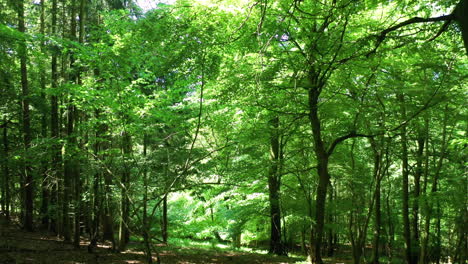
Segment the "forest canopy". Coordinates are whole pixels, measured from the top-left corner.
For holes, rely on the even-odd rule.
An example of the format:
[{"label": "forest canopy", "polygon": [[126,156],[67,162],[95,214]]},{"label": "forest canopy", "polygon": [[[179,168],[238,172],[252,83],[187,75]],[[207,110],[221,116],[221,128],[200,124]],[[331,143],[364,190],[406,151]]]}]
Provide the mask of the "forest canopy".
[{"label": "forest canopy", "polygon": [[0,214],[9,221],[17,221],[25,231],[47,230],[78,249],[85,238],[91,254],[97,244],[109,240],[113,251],[126,251],[130,241],[141,241],[148,263],[165,261],[155,244],[199,243],[208,241],[213,246],[261,248],[276,256],[297,255],[307,263],[335,263],[335,257],[344,256],[354,263],[466,263],[468,254],[467,103],[468,1],[286,0],[205,0],[149,1],[117,0],[0,0],[0,127],[1,133]]}]

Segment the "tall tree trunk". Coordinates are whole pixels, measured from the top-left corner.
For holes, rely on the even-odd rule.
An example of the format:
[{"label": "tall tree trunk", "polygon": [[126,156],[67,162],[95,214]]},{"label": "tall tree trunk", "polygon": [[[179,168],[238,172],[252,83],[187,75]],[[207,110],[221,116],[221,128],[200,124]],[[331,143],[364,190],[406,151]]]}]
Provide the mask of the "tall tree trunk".
[{"label": "tall tree trunk", "polygon": [[3,165],[3,172],[4,176],[3,189],[4,191],[2,197],[4,200],[4,211],[6,219],[8,222],[10,219],[10,202],[11,198],[10,189],[11,183],[10,185],[10,180],[9,157],[9,152],[8,129],[8,121],[6,117],[5,117],[4,121],[3,134],[3,151],[4,157],[2,165]]},{"label": "tall tree trunk", "polygon": [[[430,235],[430,222],[432,217],[433,211],[434,206],[432,202],[426,199],[424,206],[426,212],[425,214],[424,225],[422,233],[422,237],[420,254],[419,259],[419,264],[429,263],[428,252],[429,254],[429,248],[428,250]],[[434,176],[433,175],[431,190],[430,189],[431,196],[435,196],[438,190],[438,182],[446,153],[447,147],[447,128],[448,110],[448,106],[446,106],[444,115],[442,135],[442,142],[439,159],[435,169]],[[425,155],[428,155],[427,150]]]},{"label": "tall tree trunk", "polygon": [[[401,134],[402,168],[402,206],[403,228],[403,235],[405,243],[405,258],[407,263],[411,264],[415,263],[413,256],[413,250],[411,242],[410,223],[409,216],[409,177],[408,158],[407,137],[406,124],[401,127]],[[405,99],[403,94],[398,94],[397,98],[400,104],[400,108],[402,119],[405,120],[407,119],[405,104]]]},{"label": "tall tree trunk", "polygon": [[[102,173],[104,180],[103,192],[101,196],[103,196],[102,206],[101,210],[103,215],[102,216],[103,223],[102,224],[102,229],[103,241],[108,240],[112,242],[112,250],[116,250],[117,248],[116,242],[114,236],[114,218],[112,214],[113,206],[112,192],[113,178],[111,174],[104,168]],[[110,136],[106,135],[109,128],[106,124],[101,124],[100,130],[101,134],[101,139],[97,140],[102,140],[100,143],[100,151],[103,153],[101,157],[104,167],[108,165],[106,163],[108,156],[107,150],[111,148],[112,139]]]},{"label": "tall tree trunk", "polygon": [[[69,94],[67,110],[67,127],[66,134],[67,144],[65,149],[66,157],[64,165],[64,186],[63,207],[64,241],[71,241],[73,219],[71,216],[70,208],[73,201],[73,183],[76,178],[75,155],[76,141],[76,137],[74,133],[75,119],[75,113],[76,109],[73,103],[73,100]],[[69,37],[72,41],[76,40],[76,0],[71,0],[70,22],[70,33]],[[75,59],[72,53],[69,58],[70,62],[70,67],[69,82],[76,82],[76,70],[74,66]]]},{"label": "tall tree trunk", "polygon": [[[147,263],[150,264],[154,261],[152,261],[152,256],[150,236],[149,234],[150,228],[150,224],[148,220],[148,214],[147,210],[148,200],[148,186],[149,186],[147,166],[145,165],[143,173],[144,194],[143,195],[143,228],[142,226],[143,234],[143,238],[145,247],[146,259]],[[145,132],[143,142],[143,157],[145,158],[145,162],[147,162],[147,150],[148,140],[148,136]]]},{"label": "tall tree trunk", "polygon": [[[81,184],[80,169],[79,160],[73,160],[74,184],[74,216],[74,248],[80,248],[81,220],[82,209],[81,196]],[[84,24],[86,17],[85,10],[86,0],[80,0],[79,17],[79,35],[78,40],[80,44],[84,43]],[[74,80],[77,85],[82,85],[81,80],[81,73],[79,67],[75,67],[73,58],[71,60],[71,69],[75,71],[74,76]],[[75,125],[78,124],[78,119],[79,117],[77,108],[74,105]],[[75,147],[78,148],[78,144],[76,136],[73,136]],[[76,26],[76,19],[74,19],[75,25],[72,22],[72,28]],[[77,33],[72,31],[72,38],[74,33]]]},{"label": "tall tree trunk", "polygon": [[419,232],[419,199],[421,192],[421,178],[423,171],[424,147],[426,139],[425,138],[425,131],[418,131],[417,147],[416,158],[416,169],[414,175],[414,190],[413,209],[412,214],[413,212],[412,223],[412,246],[414,250],[413,255],[413,262],[416,263],[418,262],[419,253],[420,249]]},{"label": "tall tree trunk", "polygon": [[[52,208],[57,208],[58,183],[58,178],[61,173],[61,147],[59,141],[59,126],[58,103],[58,96],[56,92],[58,85],[57,56],[57,52],[54,47],[52,52],[51,63],[51,88],[54,92],[51,96],[51,108],[50,119],[51,137],[53,141],[51,146],[52,160],[51,168],[53,185],[51,194],[50,195],[50,205]],[[57,0],[52,0],[52,12],[51,35],[54,36],[57,34]],[[55,209],[55,213],[50,220],[50,229],[57,232],[57,219],[59,219],[59,210]]]},{"label": "tall tree trunk", "polygon": [[442,241],[441,234],[441,224],[442,210],[440,204],[440,202],[437,198],[436,206],[437,210],[436,211],[436,239],[434,251],[435,262],[436,264],[440,264],[442,251],[442,244],[441,239]]},{"label": "tall tree trunk", "polygon": [[[63,211],[62,215],[63,231],[64,240],[67,242],[71,242],[72,228],[72,219],[70,215],[70,206],[72,199],[72,180],[74,179],[73,156],[74,147],[73,132],[74,116],[73,114],[74,110],[73,106],[69,105],[67,111],[67,145],[65,149],[64,172],[63,200]],[[71,102],[68,103],[71,104]]]},{"label": "tall tree trunk", "polygon": [[[19,51],[21,74],[22,100],[22,117],[24,148],[25,154],[28,154],[31,144],[30,112],[29,105],[29,92],[27,70],[27,56],[26,39],[20,43]],[[24,164],[23,175],[24,183],[23,182],[24,190],[24,209],[23,226],[26,230],[31,231],[33,230],[33,197],[34,185],[31,165],[29,160],[25,157]],[[18,28],[20,32],[25,33],[26,31],[25,27],[24,6],[24,0],[17,0],[18,22]]]},{"label": "tall tree trunk", "polygon": [[[47,164],[46,160],[42,160],[41,167],[41,173],[43,177],[41,186],[42,192],[42,201],[40,210],[42,219],[41,218],[41,222],[44,227],[49,227],[49,210],[48,210],[50,195],[49,187],[50,183],[49,179],[47,175]],[[46,84],[46,78],[45,65],[41,65],[40,70],[41,101],[46,105],[46,98],[45,94]],[[41,0],[40,5],[41,5],[40,26],[40,33],[45,37],[45,0]],[[44,111],[41,118],[41,135],[43,139],[47,139],[47,125],[46,112]],[[45,54],[45,40],[42,40],[40,46],[41,52]]]},{"label": "tall tree trunk", "polygon": [[386,245],[387,251],[387,255],[391,261],[392,257],[393,259],[393,248],[395,237],[395,224],[392,218],[392,207],[390,203],[390,189],[389,189],[386,196],[385,203],[386,207],[385,211],[387,212],[387,220],[388,224],[387,233],[387,247]]},{"label": "tall tree trunk", "polygon": [[[169,194],[169,189],[164,195],[162,203],[162,219],[161,227],[162,239],[164,243],[167,243],[168,237],[168,211],[167,198]],[[169,180],[169,168],[170,164],[169,145],[167,141],[167,140],[164,141],[164,145],[166,148],[166,163],[164,166],[164,171],[166,182],[168,178]],[[166,184],[166,189],[167,187],[167,182]]]},{"label": "tall tree trunk", "polygon": [[[328,228],[328,232],[327,251],[327,255],[328,257],[332,257],[334,253],[334,243],[333,241],[334,237],[334,233],[332,227]],[[329,205],[333,203],[333,196],[334,189],[330,181],[329,196]],[[332,211],[328,212],[328,220],[327,218],[328,224],[332,224],[333,222],[333,217],[335,212],[330,212]]]},{"label": "tall tree trunk", "polygon": [[383,178],[382,174],[385,172],[382,169],[382,151],[384,139],[383,140],[383,136],[380,145],[380,151],[377,146],[375,140],[371,137],[370,142],[373,150],[374,158],[374,178],[376,182],[375,193],[375,207],[374,214],[375,222],[373,242],[372,249],[372,264],[378,264],[380,255],[379,251],[380,245],[380,239],[382,226],[381,207],[381,179]]},{"label": "tall tree trunk", "polygon": [[330,177],[328,169],[329,156],[325,148],[321,133],[321,126],[318,114],[318,100],[321,89],[318,85],[312,88],[309,88],[308,98],[309,104],[309,117],[311,125],[314,142],[314,150],[317,162],[318,180],[318,184],[316,196],[315,226],[311,231],[311,236],[314,244],[311,248],[311,263],[322,264],[323,262],[321,256],[321,247],[323,234],[325,211],[325,206],[327,190],[327,186],[329,185]]},{"label": "tall tree trunk", "polygon": [[112,191],[111,187],[112,183],[112,176],[108,172],[104,172],[104,199],[103,214],[104,212],[103,221],[103,240],[110,240],[112,243],[112,250],[117,250],[114,235],[114,227],[111,203],[112,203]]},{"label": "tall tree trunk", "polygon": [[162,239],[164,243],[167,243],[168,237],[168,211],[167,198],[167,194],[163,197],[162,210]]},{"label": "tall tree trunk", "polygon": [[[100,187],[101,177],[102,173],[99,170],[94,173],[92,187],[92,223],[91,240],[96,241],[99,235],[100,217],[102,213],[101,211],[102,205],[101,201],[102,199],[100,192]],[[103,129],[102,125],[99,125],[96,131],[95,136],[95,142],[93,147],[93,151],[95,159],[100,160],[100,149],[101,151],[100,137]],[[95,109],[95,119],[98,120],[100,119],[100,111]]]},{"label": "tall tree trunk", "polygon": [[280,196],[281,174],[280,169],[282,161],[282,146],[281,146],[279,129],[280,123],[279,117],[274,117],[269,121],[271,134],[270,137],[270,161],[271,163],[268,176],[269,204],[270,202],[270,245],[269,254],[286,255],[285,247],[282,241],[281,230],[281,219]]},{"label": "tall tree trunk", "polygon": [[130,167],[129,160],[132,149],[131,137],[128,132],[124,131],[122,136],[123,140],[122,145],[122,149],[124,161],[124,167],[121,180],[121,214],[119,230],[119,250],[124,250],[129,240],[130,235],[128,227],[129,223],[129,194],[128,190],[130,186]]}]

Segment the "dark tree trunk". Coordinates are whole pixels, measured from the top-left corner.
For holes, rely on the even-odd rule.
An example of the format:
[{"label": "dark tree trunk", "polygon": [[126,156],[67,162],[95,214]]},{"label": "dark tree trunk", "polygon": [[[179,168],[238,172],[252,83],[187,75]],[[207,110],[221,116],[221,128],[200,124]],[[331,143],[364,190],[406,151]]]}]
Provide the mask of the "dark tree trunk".
[{"label": "dark tree trunk", "polygon": [[279,117],[274,117],[269,121],[271,134],[270,139],[270,161],[271,163],[268,176],[269,204],[270,202],[270,243],[269,254],[286,255],[285,247],[282,241],[281,231],[281,219],[280,196],[281,173],[280,169],[282,161],[282,150],[279,129]]},{"label": "dark tree trunk", "polygon": [[[419,263],[422,264],[429,263],[429,247],[431,218],[432,218],[434,206],[431,201],[425,201],[424,207],[426,212],[426,216],[424,222],[424,227],[422,231],[422,237],[420,254],[419,259]],[[430,191],[432,196],[435,196],[438,190],[438,182],[446,153],[447,147],[447,122],[448,108],[446,105],[444,116],[442,136],[442,144],[440,153],[441,153],[435,169],[434,176],[433,176],[431,189]],[[433,252],[434,257],[439,253]],[[438,244],[436,239],[436,241],[436,248]]]},{"label": "dark tree trunk", "polygon": [[162,239],[164,243],[167,243],[168,237],[168,215],[167,198],[167,194],[163,197],[162,212]]},{"label": "dark tree trunk", "polygon": [[[378,149],[374,140],[372,138],[370,141],[373,149],[374,157],[374,177],[376,182],[375,193],[375,225],[373,242],[372,249],[372,264],[379,264],[379,256],[380,240],[382,224],[381,217],[381,180],[383,177],[381,176],[382,170],[382,164],[381,153]],[[381,144],[380,148],[384,147]]]},{"label": "dark tree trunk", "polygon": [[321,133],[321,126],[318,114],[318,99],[322,88],[318,86],[309,89],[308,97],[309,105],[309,114],[314,142],[314,150],[317,162],[318,182],[316,197],[315,225],[311,232],[311,236],[314,244],[311,248],[311,263],[322,264],[321,251],[324,224],[325,212],[325,206],[327,190],[327,186],[329,185],[330,177],[328,169],[329,156],[325,148]]},{"label": "dark tree trunk", "polygon": [[74,106],[69,105],[67,112],[67,146],[65,150],[66,156],[64,162],[64,173],[63,200],[63,212],[62,214],[63,232],[64,239],[67,243],[71,241],[72,229],[72,220],[70,214],[70,206],[72,199],[72,181],[74,178],[73,154],[74,139],[72,139],[73,135],[74,121]]},{"label": "dark tree trunk", "polygon": [[[49,188],[50,182],[47,176],[47,163],[44,159],[41,164],[42,184],[41,183],[42,195],[41,206],[40,210],[42,219],[41,218],[41,222],[44,227],[49,227],[49,211],[48,209],[49,205],[50,193]],[[46,80],[45,65],[41,65],[40,76],[41,98],[42,102],[46,105],[46,98],[45,94],[46,86]],[[40,5],[41,5],[40,26],[40,33],[45,36],[45,0],[41,0]],[[47,123],[46,112],[44,111],[41,118],[41,135],[43,139],[47,138]],[[40,47],[42,53],[45,53],[45,41],[41,41]]]},{"label": "dark tree trunk", "polygon": [[416,169],[414,175],[414,190],[413,209],[412,214],[413,212],[412,223],[412,230],[413,264],[418,262],[420,248],[419,233],[419,198],[421,191],[421,178],[423,170],[423,161],[424,157],[423,157],[425,141],[426,141],[424,132],[420,130],[417,142],[417,146],[418,148],[416,154]]},{"label": "dark tree trunk", "polygon": [[395,226],[394,222],[392,218],[392,213],[390,201],[390,193],[388,193],[385,200],[386,200],[386,205],[387,219],[388,224],[387,233],[387,247],[386,245],[387,250],[387,254],[390,259],[392,259],[393,255],[393,250],[395,231]]},{"label": "dark tree trunk", "polygon": [[108,240],[112,242],[112,250],[116,250],[116,245],[114,235],[114,227],[112,211],[112,191],[111,187],[112,183],[112,176],[108,172],[104,172],[104,199],[103,204],[104,202],[103,209],[103,240]]},{"label": "dark tree trunk", "polygon": [[128,132],[124,131],[122,137],[123,137],[122,148],[123,155],[124,161],[124,167],[121,180],[121,186],[122,190],[121,193],[121,215],[119,231],[119,250],[125,250],[126,246],[129,241],[130,235],[128,227],[129,223],[129,196],[128,190],[130,186],[130,167],[129,160],[132,149],[131,137]]},{"label": "dark tree trunk", "polygon": [[[27,56],[26,39],[20,43],[19,54],[20,60],[21,76],[22,98],[22,112],[23,136],[25,153],[28,154],[31,143],[30,113],[29,104],[29,92],[27,70]],[[33,197],[34,185],[31,165],[29,160],[25,157],[23,175],[24,183],[23,181],[24,191],[24,209],[23,226],[26,230],[31,231],[33,230]],[[26,31],[25,27],[24,6],[24,0],[17,0],[18,22],[18,28],[20,32],[25,33]]]},{"label": "dark tree trunk", "polygon": [[[74,180],[73,184],[74,188],[74,238],[73,242],[75,248],[80,248],[81,222],[82,209],[81,196],[81,185],[80,168],[79,159],[73,160],[73,168]],[[79,35],[78,40],[80,44],[84,43],[84,29],[86,0],[80,0],[79,17]],[[76,84],[81,85],[81,73],[79,67],[75,67],[74,63],[74,59],[72,57],[70,67],[74,73],[73,76],[73,80]],[[72,106],[74,107],[74,117],[75,127],[78,122],[79,115],[76,106]],[[76,34],[76,19],[73,19],[72,28],[75,28],[71,33],[72,37]],[[79,147],[77,140],[77,136],[75,135],[72,137],[74,142],[75,148]]]},{"label": "dark tree trunk", "polygon": [[2,162],[3,168],[4,180],[2,188],[3,188],[3,193],[2,197],[4,201],[4,206],[3,210],[5,214],[6,220],[9,221],[10,219],[10,202],[11,198],[10,189],[11,183],[10,185],[10,180],[9,157],[9,152],[8,129],[8,121],[5,116],[4,122],[3,133],[3,152],[4,156],[3,163]]},{"label": "dark tree trunk", "polygon": [[[407,136],[406,125],[403,125],[401,129],[402,167],[402,206],[403,228],[403,236],[405,243],[405,259],[408,264],[414,264],[414,257],[413,248],[411,242],[410,224],[409,215],[409,179],[408,157]],[[398,94],[397,98],[401,106],[401,112],[402,120],[406,120],[405,98],[403,94]]]},{"label": "dark tree trunk", "polygon": [[[62,171],[61,166],[61,146],[59,142],[59,125],[58,102],[58,95],[54,93],[51,97],[51,108],[50,119],[51,137],[53,141],[51,148],[52,157],[51,170],[52,174],[51,176],[54,183],[52,187],[52,191],[50,194],[50,207],[55,208],[55,214],[51,216],[50,223],[50,229],[57,232],[57,219],[59,219],[59,211],[57,208],[58,182],[58,178]],[[51,87],[54,92],[57,90],[58,84],[57,57],[57,53],[54,48],[52,52],[51,63]],[[52,0],[52,12],[51,35],[55,36],[57,32],[57,0]]]},{"label": "dark tree trunk", "polygon": [[[332,257],[334,253],[334,233],[332,228],[328,228],[327,255],[328,257]],[[333,194],[334,190],[332,185],[330,183],[329,194],[329,204],[332,204],[334,195]],[[334,212],[329,211],[331,212],[328,212],[328,218],[327,220],[329,225],[333,223],[333,220]]]},{"label": "dark tree trunk", "polygon": [[[64,174],[64,186],[63,207],[64,241],[71,241],[72,230],[74,219],[71,215],[78,217],[76,212],[70,212],[71,205],[74,204],[76,209],[76,201],[74,201],[74,184],[77,177],[78,170],[77,169],[76,162],[77,162],[75,157],[77,144],[75,132],[76,106],[75,108],[74,104],[70,94],[67,109],[67,128],[66,132],[67,136],[67,146],[65,150],[66,156]],[[70,29],[70,40],[75,41],[76,39],[76,0],[71,0]],[[75,83],[77,80],[77,72],[75,68],[75,59],[73,53],[70,56],[70,70],[69,81]],[[74,245],[77,245],[75,241]],[[76,237],[74,237],[74,242]]]},{"label": "dark tree trunk", "polygon": [[[149,236],[150,225],[149,224],[147,215],[148,195],[148,173],[145,165],[143,173],[144,186],[143,207],[143,236],[145,248],[147,263],[150,264],[152,263],[152,258],[151,245],[150,247],[151,242]],[[145,159],[145,163],[146,162],[147,154],[147,145],[148,143],[147,134],[144,134],[143,145],[143,155]]]},{"label": "dark tree trunk", "polygon": [[458,22],[461,28],[462,36],[464,43],[466,53],[468,54],[468,0],[460,0],[456,7],[455,13],[456,19]]},{"label": "dark tree trunk", "polygon": [[[100,217],[102,213],[101,209],[102,207],[102,197],[100,191],[101,179],[102,172],[98,171],[93,174],[92,193],[93,193],[92,200],[92,228],[91,235],[92,239],[96,240],[99,236]],[[99,160],[100,158],[101,145],[100,142],[100,137],[105,131],[102,125],[98,125],[95,135],[95,142],[93,147],[93,151],[95,159]],[[98,120],[100,119],[100,111],[96,109],[95,114],[95,119]]]},{"label": "dark tree trunk", "polygon": [[378,182],[376,186],[375,217],[375,228],[373,242],[373,247],[372,245],[373,252],[372,263],[377,264],[379,263],[379,259],[380,255],[379,251],[380,245],[381,227],[382,223],[381,218],[381,193],[380,182]]}]

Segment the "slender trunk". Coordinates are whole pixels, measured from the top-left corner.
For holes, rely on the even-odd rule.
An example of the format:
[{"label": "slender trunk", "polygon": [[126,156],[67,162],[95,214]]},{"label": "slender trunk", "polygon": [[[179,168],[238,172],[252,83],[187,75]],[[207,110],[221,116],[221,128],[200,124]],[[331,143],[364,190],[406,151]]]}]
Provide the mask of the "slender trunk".
[{"label": "slender trunk", "polygon": [[[42,217],[41,222],[44,227],[49,227],[49,214],[48,209],[50,196],[49,185],[49,180],[47,176],[47,163],[44,159],[41,164],[41,173],[43,177],[41,186],[42,192],[41,209],[40,207],[41,217]],[[46,80],[45,65],[41,65],[40,70],[40,79],[41,95],[41,99],[45,104],[46,100],[45,92],[46,86]],[[41,5],[40,26],[40,32],[44,37],[45,33],[45,0],[41,0],[40,5]],[[46,113],[43,111],[41,119],[41,135],[44,140],[47,136],[47,124]],[[41,53],[45,53],[45,41],[43,40],[40,44]]]},{"label": "slender trunk", "polygon": [[437,200],[436,205],[437,210],[436,211],[436,237],[435,250],[434,248],[435,254],[435,262],[438,264],[440,264],[442,251],[441,232],[441,220],[442,214],[439,200]]},{"label": "slender trunk", "polygon": [[[27,56],[26,39],[20,43],[19,50],[22,94],[22,116],[24,148],[25,153],[28,154],[31,144],[30,112],[29,105],[29,92],[27,70]],[[31,231],[33,230],[33,197],[34,185],[31,165],[27,157],[24,161],[23,175],[24,181],[23,185],[24,187],[24,211],[23,226],[26,230]],[[24,0],[17,0],[18,22],[18,28],[20,32],[25,33],[26,31],[25,27],[24,6]]]},{"label": "slender trunk", "polygon": [[125,250],[126,246],[129,241],[129,231],[128,227],[129,221],[129,195],[128,191],[130,183],[130,165],[128,160],[132,149],[131,141],[131,137],[129,133],[125,131],[123,135],[122,149],[124,161],[124,169],[122,174],[121,183],[122,187],[121,194],[121,215],[119,231],[119,250]]},{"label": "slender trunk", "polygon": [[167,194],[163,197],[162,212],[162,239],[164,243],[167,243],[168,237],[168,213],[167,198]]},{"label": "slender trunk", "polygon": [[[433,202],[425,200],[425,206],[426,216],[424,222],[424,227],[422,232],[422,236],[421,249],[419,259],[419,264],[429,263],[429,259],[428,256],[429,252],[428,245],[429,247],[430,231],[430,223],[433,212]],[[444,159],[446,154],[447,144],[447,130],[448,108],[446,105],[444,116],[442,136],[442,144],[439,159],[437,163],[432,181],[431,191],[431,196],[435,197],[438,190],[438,181],[440,176],[440,172],[442,168]],[[425,155],[428,155],[427,150]]]},{"label": "slender trunk", "polygon": [[[375,264],[379,264],[379,256],[380,240],[382,224],[381,217],[381,189],[382,169],[382,158],[381,160],[382,153],[378,149],[375,141],[371,138],[370,140],[373,151],[374,157],[374,178],[376,182],[375,193],[375,208],[374,212],[375,218],[375,225],[372,249],[372,261],[371,263]],[[383,147],[381,143],[380,148]]]},{"label": "slender trunk", "polygon": [[[151,245],[151,243],[149,235],[150,226],[147,215],[148,195],[148,187],[149,183],[148,178],[148,173],[145,165],[143,173],[144,186],[143,203],[143,236],[145,248],[147,263],[150,264],[152,263],[152,255],[150,243]],[[148,135],[144,133],[143,146],[143,155],[145,159],[146,163],[147,153]]]},{"label": "slender trunk", "polygon": [[[401,129],[401,134],[402,168],[402,206],[403,228],[403,236],[405,243],[405,259],[408,264],[414,264],[413,254],[413,250],[411,242],[410,224],[409,215],[409,179],[408,157],[407,136],[406,125],[403,125]],[[405,120],[407,119],[406,114],[405,103],[405,99],[403,94],[398,94],[397,98],[400,104],[400,108],[402,119]]]},{"label": "slender trunk", "polygon": [[[53,183],[52,190],[50,194],[50,206],[53,208],[57,208],[58,182],[58,177],[61,173],[61,147],[59,141],[59,126],[58,103],[58,95],[55,93],[58,86],[57,56],[57,54],[53,49],[51,60],[51,88],[54,92],[51,96],[51,104],[50,123],[52,143],[51,150],[52,155],[51,172],[52,172],[51,179]],[[52,0],[52,12],[51,35],[55,36],[57,32],[57,0]],[[59,219],[58,210],[55,209],[55,214],[51,215],[50,224],[50,230],[57,232],[57,219]]]},{"label": "slender trunk", "polygon": [[[101,173],[99,170],[94,173],[92,187],[92,227],[91,236],[92,240],[97,240],[99,233],[100,220],[102,204],[101,201],[100,187],[101,177]],[[100,157],[101,144],[100,143],[100,138],[103,129],[102,125],[99,125],[95,133],[95,142],[93,147],[93,151],[95,159],[99,159]],[[95,109],[95,119],[98,120],[100,119],[100,111]]]},{"label": "slender trunk", "polygon": [[318,182],[316,197],[315,226],[311,231],[311,237],[314,244],[311,248],[311,263],[322,264],[323,262],[321,256],[321,247],[323,234],[327,188],[329,184],[330,176],[328,172],[328,166],[329,156],[325,148],[321,133],[321,126],[318,114],[318,100],[321,88],[317,86],[309,89],[308,97],[309,105],[309,114],[314,142],[314,150],[317,162]]},{"label": "slender trunk", "polygon": [[[334,248],[333,239],[334,235],[332,227],[328,228],[327,255],[328,257],[332,257],[334,253]],[[329,194],[329,204],[332,204],[333,202],[333,195],[334,189],[331,187],[333,187],[330,183]],[[334,212],[330,212],[332,211],[328,212],[328,218],[327,220],[330,225],[333,223],[333,216]]]},{"label": "slender trunk", "polygon": [[[164,243],[167,243],[168,237],[168,214],[167,197],[170,193],[166,193],[163,198],[162,211],[162,224],[161,228],[162,234],[162,238]],[[164,167],[165,179],[169,179],[169,171],[170,157],[168,147],[168,143],[166,140],[164,144],[166,147],[166,164]],[[213,219],[213,213],[212,215],[212,221]]]},{"label": "slender trunk", "polygon": [[[75,153],[76,146],[77,148],[75,130],[75,118],[76,107],[74,106],[72,97],[69,95],[67,110],[67,128],[66,132],[67,136],[67,145],[65,149],[66,154],[64,176],[63,216],[64,230],[64,241],[71,241],[72,225],[74,218],[72,218],[70,210],[72,203],[77,201],[73,201],[74,188],[73,184],[77,176],[76,160],[74,159]],[[70,33],[69,37],[72,41],[76,40],[76,0],[71,0],[70,29]],[[70,68],[69,81],[75,83],[77,80],[77,76],[75,66],[75,60],[72,52],[69,59],[70,61]],[[72,212],[73,216],[77,217],[76,212]],[[74,245],[77,245],[75,241]]]},{"label": "slender trunk", "polygon": [[412,225],[412,240],[414,252],[413,253],[413,262],[417,264],[419,255],[418,252],[420,251],[419,230],[419,197],[421,193],[421,178],[423,171],[423,161],[424,157],[423,157],[425,141],[426,141],[424,132],[420,131],[418,136],[417,143],[418,148],[416,154],[416,169],[414,175],[414,192]]},{"label": "slender trunk", "polygon": [[[73,161],[74,187],[74,229],[74,248],[80,248],[81,221],[82,206],[81,199],[81,183],[80,170],[79,159]],[[84,33],[85,11],[86,0],[80,0],[79,17],[79,35],[78,40],[81,45],[84,41]],[[73,80],[76,84],[81,85],[81,75],[79,67],[75,67],[74,63],[74,59],[71,59],[70,67],[74,72],[73,76]],[[74,114],[75,127],[78,122],[79,115],[78,114],[78,109],[73,104],[74,110],[73,116]],[[72,33],[71,31],[72,38],[76,36],[76,19],[73,19],[74,23],[72,21]],[[77,140],[76,135],[72,137],[76,148],[80,147],[79,146]]]},{"label": "slender trunk", "polygon": [[66,156],[64,162],[64,173],[63,200],[63,211],[62,215],[63,231],[64,241],[69,242],[71,241],[72,229],[72,225],[71,227],[72,220],[70,216],[70,204],[72,200],[72,180],[74,177],[74,171],[72,158],[73,156],[73,144],[74,142],[72,138],[74,121],[73,116],[74,108],[71,106],[69,106],[67,112],[67,145],[65,149]]},{"label": "slender trunk", "polygon": [[104,212],[103,221],[103,240],[110,240],[112,243],[112,250],[116,250],[116,245],[114,237],[113,216],[111,211],[112,211],[111,205],[112,201],[112,191],[111,187],[112,183],[112,175],[106,172],[104,172],[104,204],[103,209],[104,207],[103,214]]},{"label": "slender trunk", "polygon": [[387,250],[387,254],[390,260],[392,259],[393,255],[393,250],[395,231],[395,227],[392,216],[393,215],[390,203],[390,190],[389,190],[386,197],[386,204],[387,220],[388,224],[387,241],[387,247],[386,245]]},{"label": "slender trunk", "polygon": [[2,196],[4,199],[4,211],[7,222],[8,221],[10,220],[10,199],[11,201],[10,195],[10,185],[11,187],[10,180],[9,158],[9,151],[8,130],[8,121],[5,116],[4,122],[3,133],[3,145],[4,161],[3,165],[4,181],[4,196]]},{"label": "slender trunk", "polygon": [[271,163],[268,176],[269,204],[270,202],[270,243],[269,254],[286,255],[285,249],[281,237],[281,220],[280,195],[280,187],[281,181],[280,168],[282,160],[282,154],[279,130],[279,117],[273,117],[269,122],[271,127],[270,128],[271,133],[270,140],[270,161]]}]

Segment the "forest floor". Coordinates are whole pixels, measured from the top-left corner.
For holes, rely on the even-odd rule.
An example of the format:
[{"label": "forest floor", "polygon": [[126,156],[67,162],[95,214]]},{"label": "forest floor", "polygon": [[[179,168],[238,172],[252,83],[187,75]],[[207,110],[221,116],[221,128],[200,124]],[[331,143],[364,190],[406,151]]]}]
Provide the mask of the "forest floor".
[{"label": "forest floor", "polygon": [[[71,244],[63,242],[54,235],[44,231],[29,232],[21,230],[16,222],[7,223],[3,218],[0,218],[0,264],[21,264],[26,263],[49,264],[69,264],[88,263],[92,264],[97,263],[103,264],[138,263],[145,263],[145,257],[140,245],[137,243],[131,243],[128,250],[120,253],[116,253],[109,250],[110,244],[99,244],[93,253],[88,253],[87,248],[88,242],[83,240],[79,249],[75,249]],[[159,253],[161,263],[166,264],[201,264],[216,263],[253,264],[258,264],[262,263],[266,264],[295,263],[305,260],[302,258],[280,257],[256,253],[218,250],[214,249],[207,249],[180,247],[157,245],[156,248]]]}]

